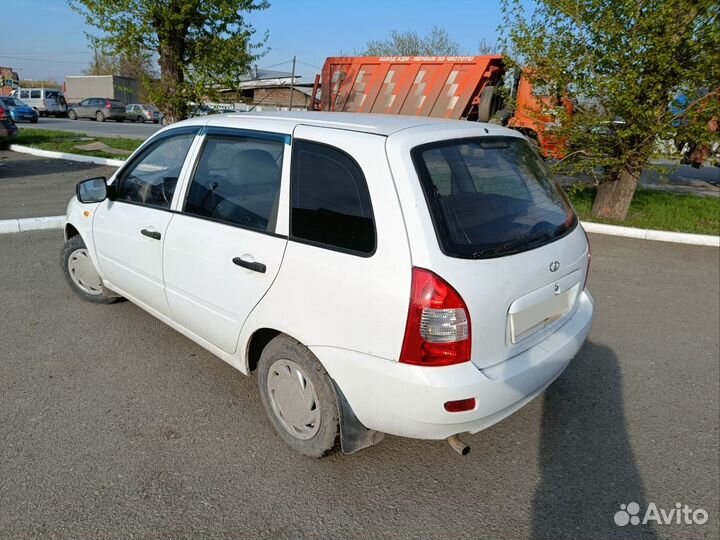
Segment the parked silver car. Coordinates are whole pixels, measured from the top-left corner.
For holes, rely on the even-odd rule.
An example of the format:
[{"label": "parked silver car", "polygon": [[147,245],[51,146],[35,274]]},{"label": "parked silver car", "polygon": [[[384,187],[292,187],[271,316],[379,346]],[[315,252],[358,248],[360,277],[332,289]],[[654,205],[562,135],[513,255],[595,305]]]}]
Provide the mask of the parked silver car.
[{"label": "parked silver car", "polygon": [[71,105],[68,110],[68,117],[72,120],[76,120],[79,118],[91,118],[103,123],[107,119],[111,119],[122,123],[126,118],[126,109],[124,104],[120,101],[107,98],[88,98],[77,104]]},{"label": "parked silver car", "polygon": [[147,104],[128,104],[126,108],[126,115],[127,119],[135,122],[139,122],[143,123],[147,121],[151,121],[156,124],[160,122],[161,114],[159,110],[155,106]]}]

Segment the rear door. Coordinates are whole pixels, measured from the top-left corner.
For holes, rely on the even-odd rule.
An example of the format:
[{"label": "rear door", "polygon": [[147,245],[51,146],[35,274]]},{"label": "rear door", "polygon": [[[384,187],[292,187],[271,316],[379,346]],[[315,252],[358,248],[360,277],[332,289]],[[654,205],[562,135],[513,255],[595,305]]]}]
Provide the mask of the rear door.
[{"label": "rear door", "polygon": [[517,137],[475,136],[420,144],[396,153],[390,141],[388,145],[390,158],[400,179],[399,190],[407,190],[413,194],[400,195],[410,220],[417,220],[417,225],[408,229],[413,238],[413,265],[428,268],[450,283],[464,299],[470,313],[473,362],[480,368],[492,366],[531,347],[561,327],[573,312],[587,272],[588,250],[586,238],[570,205],[536,153],[525,140]]},{"label": "rear door", "polygon": [[169,311],[164,289],[162,255],[167,227],[173,217],[171,210],[175,189],[186,162],[188,153],[199,127],[175,128],[155,138],[134,157],[117,175],[113,184],[116,194],[115,199],[102,202],[95,211],[93,226],[94,241],[98,260],[103,277],[110,282],[113,288],[164,315],[168,315]]},{"label": "rear door", "polygon": [[211,127],[206,129],[205,137],[193,175],[183,197],[180,211],[170,223],[164,245],[164,277],[168,302],[174,320],[198,336],[228,353],[235,352],[240,331],[247,316],[268,290],[279,270],[287,243],[287,237],[276,234],[277,218],[281,204],[281,186],[288,183],[290,137],[280,134]]}]

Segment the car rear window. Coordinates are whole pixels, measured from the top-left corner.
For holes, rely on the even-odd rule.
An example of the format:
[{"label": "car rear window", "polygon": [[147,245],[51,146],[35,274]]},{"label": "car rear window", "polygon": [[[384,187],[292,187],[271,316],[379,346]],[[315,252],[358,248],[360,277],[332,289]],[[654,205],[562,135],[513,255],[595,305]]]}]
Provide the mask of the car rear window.
[{"label": "car rear window", "polygon": [[118,107],[125,108],[125,104],[117,100],[108,100],[111,104],[113,106]]},{"label": "car rear window", "polygon": [[415,147],[411,153],[431,215],[441,250],[448,256],[464,258],[491,258],[534,249],[553,241],[573,229],[577,220],[570,204],[537,153],[525,140],[514,137],[481,137],[443,141]]}]

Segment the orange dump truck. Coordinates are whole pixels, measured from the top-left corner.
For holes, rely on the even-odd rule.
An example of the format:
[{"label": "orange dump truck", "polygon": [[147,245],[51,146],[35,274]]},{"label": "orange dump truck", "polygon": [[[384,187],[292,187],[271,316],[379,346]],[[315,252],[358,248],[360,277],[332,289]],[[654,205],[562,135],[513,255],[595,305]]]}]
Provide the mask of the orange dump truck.
[{"label": "orange dump truck", "polygon": [[311,107],[316,110],[410,115],[487,122],[498,112],[502,123],[520,131],[537,141],[543,154],[550,157],[562,157],[562,145],[547,130],[554,123],[553,106],[562,106],[558,99],[548,97],[536,98],[528,80],[521,76],[513,77],[510,94],[515,97],[516,106],[514,111],[505,110],[497,89],[506,73],[502,55],[484,56],[411,56],[331,57],[326,59],[321,74],[316,76]]}]

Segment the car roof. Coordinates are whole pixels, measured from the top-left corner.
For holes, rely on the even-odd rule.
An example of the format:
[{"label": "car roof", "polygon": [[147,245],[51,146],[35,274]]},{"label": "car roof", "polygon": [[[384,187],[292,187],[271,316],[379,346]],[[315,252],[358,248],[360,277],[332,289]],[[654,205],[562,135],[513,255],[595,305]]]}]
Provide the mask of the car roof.
[{"label": "car roof", "polygon": [[299,111],[269,111],[267,112],[246,112],[215,115],[185,120],[171,126],[206,125],[210,127],[220,127],[271,130],[278,133],[291,134],[296,126],[301,125],[324,127],[388,136],[397,132],[421,126],[431,126],[444,129],[466,129],[471,126],[483,126],[475,122],[471,122],[433,118],[401,115],[383,115],[379,114]]}]

